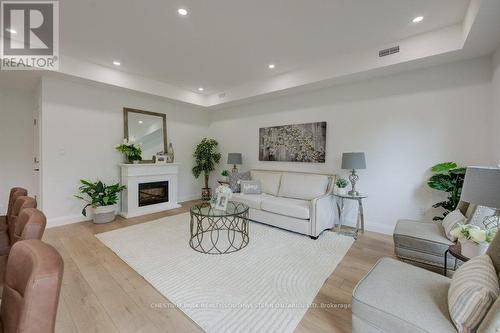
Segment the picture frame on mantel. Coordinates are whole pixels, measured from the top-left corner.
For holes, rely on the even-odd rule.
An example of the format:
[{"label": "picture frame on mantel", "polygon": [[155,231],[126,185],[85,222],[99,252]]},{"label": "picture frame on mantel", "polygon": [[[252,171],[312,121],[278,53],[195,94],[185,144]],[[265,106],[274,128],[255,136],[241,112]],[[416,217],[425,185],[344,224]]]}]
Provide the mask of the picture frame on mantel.
[{"label": "picture frame on mantel", "polygon": [[[123,109],[124,131],[124,138],[130,141],[131,140],[140,145],[143,152],[141,163],[156,163],[152,156],[156,156],[159,153],[166,153],[168,148],[167,133],[167,123],[166,114],[125,107]],[[143,137],[148,139],[148,146],[145,144],[141,144],[141,140]],[[151,128],[150,132],[142,131],[141,128]]]}]

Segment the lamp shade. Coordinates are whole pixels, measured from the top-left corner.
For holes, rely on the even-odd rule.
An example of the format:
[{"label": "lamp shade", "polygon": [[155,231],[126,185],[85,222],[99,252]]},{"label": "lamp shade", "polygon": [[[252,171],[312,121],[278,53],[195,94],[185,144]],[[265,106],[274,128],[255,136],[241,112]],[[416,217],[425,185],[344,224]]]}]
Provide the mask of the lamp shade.
[{"label": "lamp shade", "polygon": [[361,152],[351,152],[349,153],[343,153],[342,158],[342,169],[366,169],[365,153]]},{"label": "lamp shade", "polygon": [[242,154],[240,153],[228,153],[228,155],[227,164],[240,165],[242,164]]},{"label": "lamp shade", "polygon": [[466,173],[461,195],[461,200],[470,203],[497,209],[500,209],[500,168],[488,167],[468,167]]}]

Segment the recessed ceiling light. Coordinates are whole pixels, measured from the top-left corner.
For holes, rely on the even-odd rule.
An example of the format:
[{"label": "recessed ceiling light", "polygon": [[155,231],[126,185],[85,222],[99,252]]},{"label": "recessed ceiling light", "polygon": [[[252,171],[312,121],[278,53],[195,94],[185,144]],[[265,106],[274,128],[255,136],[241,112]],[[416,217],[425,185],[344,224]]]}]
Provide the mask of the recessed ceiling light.
[{"label": "recessed ceiling light", "polygon": [[181,9],[178,9],[178,14],[182,16],[186,16],[188,13],[189,12],[185,9],[183,8],[179,8]]},{"label": "recessed ceiling light", "polygon": [[6,31],[12,34],[17,34],[17,31],[16,30],[7,28]]},{"label": "recessed ceiling light", "polygon": [[143,124],[143,121],[141,120],[138,121],[139,124]]},{"label": "recessed ceiling light", "polygon": [[424,17],[422,16],[417,16],[419,17],[415,17],[412,21],[414,23],[418,23],[422,21],[423,21]]},{"label": "recessed ceiling light", "polygon": [[201,92],[205,90],[204,89],[203,87],[199,87],[198,90],[199,91]]},{"label": "recessed ceiling light", "polygon": [[113,61],[113,65],[118,66],[120,66],[122,64],[118,61]]},{"label": "recessed ceiling light", "polygon": [[268,67],[270,69],[274,69],[276,66],[273,64],[269,64]]}]

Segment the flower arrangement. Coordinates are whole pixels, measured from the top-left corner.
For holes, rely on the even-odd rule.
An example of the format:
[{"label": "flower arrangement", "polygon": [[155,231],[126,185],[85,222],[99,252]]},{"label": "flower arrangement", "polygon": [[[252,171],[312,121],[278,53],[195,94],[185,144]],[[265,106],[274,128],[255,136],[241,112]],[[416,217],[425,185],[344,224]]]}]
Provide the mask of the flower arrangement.
[{"label": "flower arrangement", "polygon": [[217,195],[223,195],[227,197],[227,199],[229,199],[231,198],[233,194],[231,190],[228,186],[222,185],[221,185],[216,188],[215,193]]},{"label": "flower arrangement", "polygon": [[115,149],[119,152],[125,155],[128,161],[134,163],[134,161],[141,161],[142,159],[141,154],[142,156],[142,151],[139,145],[136,144],[126,139],[124,139],[122,143],[115,146]]},{"label": "flower arrangement", "polygon": [[229,171],[228,170],[224,170],[221,172],[221,176],[226,177],[230,176],[229,175]]},{"label": "flower arrangement", "polygon": [[460,241],[468,240],[473,242],[477,244],[487,243],[491,243],[496,234],[497,230],[496,228],[489,230],[485,230],[475,225],[465,224],[459,224],[450,232],[452,236],[457,237]]}]

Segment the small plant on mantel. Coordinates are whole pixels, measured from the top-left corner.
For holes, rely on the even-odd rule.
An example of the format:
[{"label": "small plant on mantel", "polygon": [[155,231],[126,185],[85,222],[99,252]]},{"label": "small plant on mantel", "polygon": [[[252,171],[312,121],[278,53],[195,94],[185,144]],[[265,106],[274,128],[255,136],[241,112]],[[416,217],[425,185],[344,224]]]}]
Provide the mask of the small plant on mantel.
[{"label": "small plant on mantel", "polygon": [[195,164],[191,171],[196,179],[203,173],[204,177],[204,184],[205,186],[202,190],[202,199],[208,201],[211,197],[209,185],[209,176],[210,172],[214,171],[216,166],[220,161],[221,157],[221,153],[217,152],[218,142],[214,139],[203,138],[201,142],[196,146],[193,156],[195,159]]},{"label": "small plant on mantel", "polygon": [[86,204],[82,211],[83,216],[87,216],[87,210],[90,206],[93,210],[94,223],[106,223],[114,220],[115,216],[116,205],[118,201],[118,194],[127,187],[118,183],[109,186],[101,181],[94,182],[87,180],[80,180],[81,186],[78,188],[81,195],[75,195],[76,198],[83,200]]},{"label": "small plant on mantel", "polygon": [[128,162],[131,163],[137,163],[142,160],[142,151],[139,145],[136,144],[126,139],[124,139],[122,143],[115,146],[115,149],[119,152],[125,155]]}]

